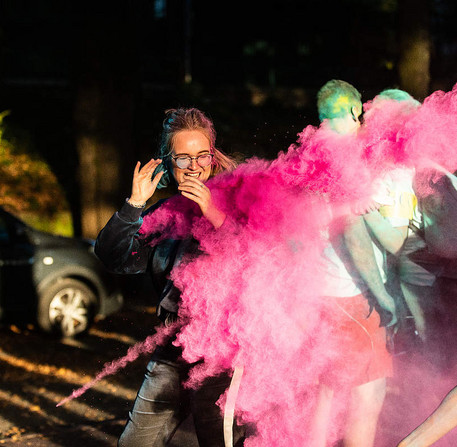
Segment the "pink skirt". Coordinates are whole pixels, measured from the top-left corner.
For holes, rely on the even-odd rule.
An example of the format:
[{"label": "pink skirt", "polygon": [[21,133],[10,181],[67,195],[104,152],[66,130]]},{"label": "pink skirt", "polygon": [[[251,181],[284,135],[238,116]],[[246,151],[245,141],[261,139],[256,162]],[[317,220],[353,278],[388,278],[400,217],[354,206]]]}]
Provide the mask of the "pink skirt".
[{"label": "pink skirt", "polygon": [[332,388],[340,386],[349,387],[355,387],[382,378],[392,376],[393,370],[392,357],[386,347],[386,329],[380,326],[380,317],[376,310],[372,310],[371,315],[368,301],[362,294],[357,296],[340,298],[334,297],[322,297],[329,302],[323,317],[331,324],[331,330],[329,344],[333,347],[325,372],[321,375],[320,382]]}]

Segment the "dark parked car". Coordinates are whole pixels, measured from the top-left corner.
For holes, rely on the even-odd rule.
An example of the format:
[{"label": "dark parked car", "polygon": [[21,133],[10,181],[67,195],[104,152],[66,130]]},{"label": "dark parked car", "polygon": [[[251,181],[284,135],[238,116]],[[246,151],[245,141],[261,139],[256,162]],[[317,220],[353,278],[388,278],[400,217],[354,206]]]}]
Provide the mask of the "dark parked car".
[{"label": "dark parked car", "polygon": [[94,241],[90,240],[58,236],[38,231],[30,227],[0,207],[0,319],[7,322],[28,321],[32,319],[45,331],[67,336],[73,336],[86,332],[96,316],[103,317],[118,310],[122,306],[123,300],[116,276],[106,271],[93,252]]}]

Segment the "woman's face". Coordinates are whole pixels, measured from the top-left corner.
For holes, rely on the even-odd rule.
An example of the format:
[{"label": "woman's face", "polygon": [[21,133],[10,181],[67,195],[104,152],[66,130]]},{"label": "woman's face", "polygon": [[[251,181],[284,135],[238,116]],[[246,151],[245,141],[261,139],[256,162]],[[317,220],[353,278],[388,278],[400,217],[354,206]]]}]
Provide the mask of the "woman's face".
[{"label": "woman's face", "polygon": [[[173,143],[172,157],[197,157],[201,155],[210,153],[210,143],[205,134],[197,130],[184,130],[179,132],[174,136]],[[187,178],[192,177],[197,179],[204,183],[209,179],[211,172],[211,165],[204,167],[199,166],[197,159],[193,158],[188,168],[182,169],[177,167],[175,160],[172,160],[172,173],[175,179],[178,184],[182,183]]]}]

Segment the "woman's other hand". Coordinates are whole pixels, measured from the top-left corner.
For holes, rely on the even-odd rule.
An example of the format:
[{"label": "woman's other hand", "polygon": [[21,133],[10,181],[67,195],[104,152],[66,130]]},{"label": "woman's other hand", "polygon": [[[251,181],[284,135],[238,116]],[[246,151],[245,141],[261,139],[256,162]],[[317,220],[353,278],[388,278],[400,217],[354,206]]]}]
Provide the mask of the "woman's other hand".
[{"label": "woman's other hand", "polygon": [[219,228],[223,223],[226,217],[226,215],[216,207],[213,201],[210,189],[202,182],[195,178],[189,177],[178,185],[178,189],[182,195],[198,204],[204,217],[210,221],[215,228]]},{"label": "woman's other hand", "polygon": [[138,160],[134,170],[131,195],[129,199],[129,203],[134,206],[143,205],[152,197],[163,174],[163,171],[157,173],[152,180],[152,176],[156,168],[161,164],[162,160],[158,159],[152,159],[140,169],[141,164]]}]

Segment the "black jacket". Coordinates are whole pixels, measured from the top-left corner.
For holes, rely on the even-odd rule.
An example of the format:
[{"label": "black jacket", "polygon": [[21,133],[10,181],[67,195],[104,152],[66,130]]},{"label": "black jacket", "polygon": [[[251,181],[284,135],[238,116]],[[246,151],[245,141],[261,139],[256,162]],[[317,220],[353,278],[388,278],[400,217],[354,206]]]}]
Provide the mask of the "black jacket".
[{"label": "black jacket", "polygon": [[180,293],[169,278],[170,273],[174,266],[178,264],[184,256],[194,255],[198,253],[198,243],[193,239],[178,240],[166,239],[154,245],[150,245],[151,238],[158,235],[140,235],[139,230],[143,221],[142,217],[160,207],[165,200],[161,200],[142,214],[142,209],[133,207],[126,202],[120,210],[114,214],[98,235],[95,245],[95,253],[107,268],[115,273],[126,274],[150,273],[155,290],[159,299],[158,313],[160,318],[164,320],[163,313],[177,313],[179,305]]}]

